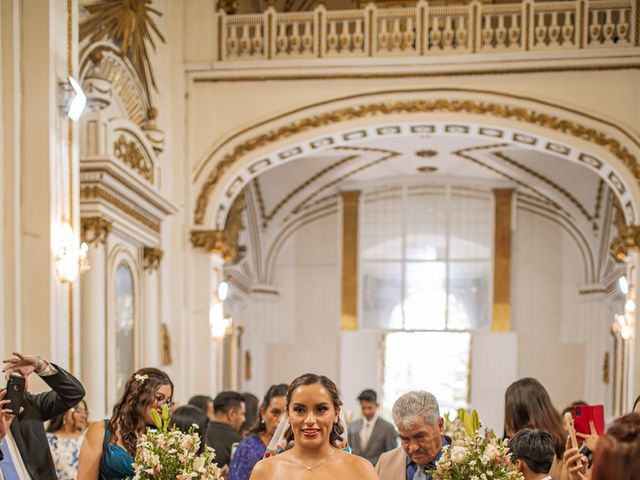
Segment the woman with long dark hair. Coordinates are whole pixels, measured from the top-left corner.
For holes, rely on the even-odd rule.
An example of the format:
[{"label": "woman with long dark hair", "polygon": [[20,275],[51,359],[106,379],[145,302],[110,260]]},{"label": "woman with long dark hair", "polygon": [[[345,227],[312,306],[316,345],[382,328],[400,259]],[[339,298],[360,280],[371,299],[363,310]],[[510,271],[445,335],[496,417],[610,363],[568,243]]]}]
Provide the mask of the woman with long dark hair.
[{"label": "woman with long dark hair", "polygon": [[312,374],[305,374],[295,379],[289,387],[286,397],[286,410],[290,427],[288,437],[294,440],[293,447],[278,455],[273,456],[257,463],[251,475],[251,480],[267,480],[285,478],[305,479],[310,478],[338,478],[366,480],[373,480],[378,478],[371,464],[363,458],[346,453],[340,448],[344,429],[338,420],[342,403],[336,385],[328,377]]},{"label": "woman with long dark hair", "polygon": [[551,434],[554,440],[555,452],[555,459],[550,474],[554,478],[561,478],[560,473],[562,469],[562,461],[566,440],[566,433],[563,426],[561,415],[552,403],[549,394],[541,383],[533,378],[523,378],[511,384],[507,389],[505,395],[505,428],[507,437],[511,437],[525,428],[545,430]]},{"label": "woman with long dark hair", "polygon": [[50,421],[46,431],[48,440],[55,466],[57,476],[59,480],[76,480],[77,474],[79,453],[87,426],[88,412],[86,402],[83,400],[76,405],[65,412],[55,417]]},{"label": "woman with long dark hair", "polygon": [[278,384],[270,387],[266,393],[262,402],[259,407],[257,420],[249,431],[249,435],[240,443],[231,460],[227,480],[248,480],[255,464],[263,458],[266,448],[273,436],[282,416],[285,412],[285,398],[288,388],[288,384]]},{"label": "woman with long dark hair", "polygon": [[80,453],[78,473],[78,478],[85,480],[110,480],[130,478],[134,475],[133,465],[138,437],[145,432],[147,426],[153,426],[151,413],[154,409],[160,414],[164,406],[172,406],[173,384],[167,374],[155,368],[143,368],[134,373],[125,384],[123,395],[115,405],[110,419],[92,424],[88,431]]}]

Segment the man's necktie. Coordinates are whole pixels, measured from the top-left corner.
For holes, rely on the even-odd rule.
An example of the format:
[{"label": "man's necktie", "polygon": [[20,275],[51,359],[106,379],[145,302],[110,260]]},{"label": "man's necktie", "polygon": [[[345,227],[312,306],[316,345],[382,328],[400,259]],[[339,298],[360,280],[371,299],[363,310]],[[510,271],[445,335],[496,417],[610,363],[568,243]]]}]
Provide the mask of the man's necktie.
[{"label": "man's necktie", "polygon": [[413,477],[413,480],[427,480],[428,478],[423,467],[418,467],[418,468],[416,472]]},{"label": "man's necktie", "polygon": [[361,438],[362,449],[365,450],[367,447],[370,438],[371,432],[371,426],[370,422],[368,422],[364,424],[362,433]]},{"label": "man's necktie", "polygon": [[4,480],[21,480],[16,470],[9,448],[8,449],[6,438],[0,446],[4,457],[2,461],[0,461],[0,468],[2,472]]}]

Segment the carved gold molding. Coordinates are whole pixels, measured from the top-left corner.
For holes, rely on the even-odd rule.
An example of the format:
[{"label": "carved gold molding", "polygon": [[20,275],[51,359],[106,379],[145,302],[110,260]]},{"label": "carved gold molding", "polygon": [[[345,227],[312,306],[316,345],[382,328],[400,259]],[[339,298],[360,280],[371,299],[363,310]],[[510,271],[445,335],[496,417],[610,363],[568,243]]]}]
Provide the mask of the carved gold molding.
[{"label": "carved gold molding", "polygon": [[164,255],[163,250],[159,248],[149,247],[145,246],[143,250],[144,267],[143,268],[144,270],[155,271],[159,269],[161,261]]},{"label": "carved gold molding", "polygon": [[629,251],[640,251],[640,226],[636,225],[626,226],[623,213],[618,201],[614,201],[615,210],[614,223],[616,227],[618,234],[611,243],[610,248],[612,255],[619,261],[624,261]]},{"label": "carved gold molding", "polygon": [[121,134],[118,139],[114,142],[114,156],[119,159],[139,173],[140,175],[151,183],[154,181],[154,168],[153,164],[144,154],[140,149],[135,141],[128,141],[124,134]]},{"label": "carved gold molding", "polygon": [[81,220],[81,240],[89,245],[94,244],[105,244],[109,235],[112,231],[113,223],[101,217],[83,217]]},{"label": "carved gold molding", "polygon": [[81,200],[84,199],[101,199],[105,201],[155,232],[160,233],[161,228],[160,223],[149,218],[133,207],[108,191],[105,190],[99,186],[86,186],[81,188],[80,195]]},{"label": "carved gold molding", "polygon": [[200,225],[204,223],[210,196],[222,177],[240,158],[257,149],[269,144],[297,134],[325,126],[347,121],[383,115],[442,112],[484,115],[527,123],[552,130],[591,142],[606,149],[612,154],[617,157],[636,179],[640,179],[640,166],[635,156],[618,140],[604,133],[576,122],[526,108],[496,103],[471,100],[460,100],[440,99],[438,100],[413,100],[375,103],[352,107],[343,108],[301,119],[250,138],[225,155],[215,166],[203,184],[197,199],[194,214],[195,225]]},{"label": "carved gold molding", "polygon": [[171,348],[171,344],[169,332],[168,327],[166,323],[162,323],[161,326],[162,352],[162,356],[161,361],[163,366],[167,366],[172,363]]}]

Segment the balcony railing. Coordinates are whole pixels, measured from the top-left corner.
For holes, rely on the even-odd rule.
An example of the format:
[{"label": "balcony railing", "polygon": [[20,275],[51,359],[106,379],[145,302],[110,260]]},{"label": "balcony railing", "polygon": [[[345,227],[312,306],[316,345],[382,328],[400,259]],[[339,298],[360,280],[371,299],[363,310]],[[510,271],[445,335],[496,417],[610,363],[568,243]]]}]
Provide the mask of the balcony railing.
[{"label": "balcony railing", "polygon": [[476,1],[464,6],[430,6],[427,1],[421,0],[412,8],[378,8],[372,4],[361,10],[327,10],[322,5],[312,11],[282,13],[270,8],[261,14],[228,15],[223,12],[216,13],[216,61],[231,61],[281,60],[315,58],[399,57],[427,57],[436,55],[565,50],[582,50],[608,48],[624,48],[640,46],[637,4],[636,0],[585,0],[545,2],[527,0],[510,4],[484,5]]}]

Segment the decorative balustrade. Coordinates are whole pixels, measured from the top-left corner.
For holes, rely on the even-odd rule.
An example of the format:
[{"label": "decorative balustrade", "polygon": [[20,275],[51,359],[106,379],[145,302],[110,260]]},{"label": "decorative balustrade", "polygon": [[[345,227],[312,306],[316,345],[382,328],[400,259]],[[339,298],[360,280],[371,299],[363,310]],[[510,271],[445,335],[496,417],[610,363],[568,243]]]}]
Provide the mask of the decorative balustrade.
[{"label": "decorative balustrade", "polygon": [[389,57],[401,57],[573,49],[585,49],[640,46],[640,14],[635,0],[601,0],[543,1],[527,0],[510,4],[488,5],[475,1],[463,6],[430,6],[427,1],[421,0],[412,8],[379,8],[372,4],[361,10],[327,10],[322,5],[312,11],[280,13],[271,7],[261,14],[228,15],[223,12],[216,13],[216,61],[282,60],[306,58]]}]

